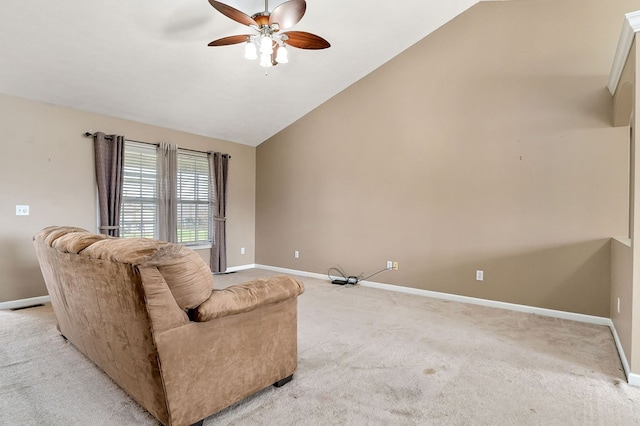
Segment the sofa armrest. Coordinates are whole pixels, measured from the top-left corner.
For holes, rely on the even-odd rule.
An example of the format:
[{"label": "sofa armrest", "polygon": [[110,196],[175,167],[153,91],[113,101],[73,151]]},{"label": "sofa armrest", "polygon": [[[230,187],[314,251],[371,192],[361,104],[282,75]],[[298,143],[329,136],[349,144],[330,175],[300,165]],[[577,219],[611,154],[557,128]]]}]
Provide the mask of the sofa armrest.
[{"label": "sofa armrest", "polygon": [[264,279],[254,280],[244,283],[231,286],[221,290],[214,290],[210,298],[191,311],[189,316],[193,321],[204,322],[214,319],[250,311],[265,305],[276,303],[298,296],[304,292],[304,285],[300,280],[286,275],[280,275]]}]

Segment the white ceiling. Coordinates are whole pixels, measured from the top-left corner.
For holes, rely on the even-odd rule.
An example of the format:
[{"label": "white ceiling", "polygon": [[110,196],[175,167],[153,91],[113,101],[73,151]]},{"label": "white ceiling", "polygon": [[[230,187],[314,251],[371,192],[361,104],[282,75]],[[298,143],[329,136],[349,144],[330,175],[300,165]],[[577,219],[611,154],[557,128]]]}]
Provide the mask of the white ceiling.
[{"label": "white ceiling", "polygon": [[[137,0],[133,1],[103,0],[2,0],[0,11],[0,93],[22,97],[249,145],[256,146],[372,71],[479,1],[477,0],[406,0],[395,2],[379,2],[367,0],[307,0],[306,15],[293,29],[317,34],[332,43],[332,48],[317,51],[289,48],[289,63],[270,68],[267,76],[258,63],[243,59],[243,44],[221,47],[207,47],[210,41],[229,35],[251,33],[250,29],[220,14],[205,0]],[[223,2],[250,15],[264,9],[264,0],[228,0]],[[269,1],[270,10],[285,0]]]}]

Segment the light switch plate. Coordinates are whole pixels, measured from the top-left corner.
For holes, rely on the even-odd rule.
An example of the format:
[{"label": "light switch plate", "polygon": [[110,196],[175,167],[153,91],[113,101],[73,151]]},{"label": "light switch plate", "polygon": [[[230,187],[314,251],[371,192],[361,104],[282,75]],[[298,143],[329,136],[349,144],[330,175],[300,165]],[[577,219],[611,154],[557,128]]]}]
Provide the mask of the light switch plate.
[{"label": "light switch plate", "polygon": [[29,205],[16,205],[16,215],[19,216],[27,216],[30,214]]}]

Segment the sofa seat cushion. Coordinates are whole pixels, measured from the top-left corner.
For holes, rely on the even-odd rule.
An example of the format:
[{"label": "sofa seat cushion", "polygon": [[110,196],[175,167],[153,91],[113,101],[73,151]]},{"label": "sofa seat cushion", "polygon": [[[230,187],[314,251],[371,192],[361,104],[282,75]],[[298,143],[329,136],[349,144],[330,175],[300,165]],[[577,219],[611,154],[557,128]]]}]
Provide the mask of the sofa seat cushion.
[{"label": "sofa seat cushion", "polygon": [[304,293],[304,286],[301,281],[291,276],[281,275],[264,279],[255,280],[214,291],[208,299],[194,310],[190,312],[191,320],[203,322],[218,318],[250,311],[266,305],[281,302]]}]

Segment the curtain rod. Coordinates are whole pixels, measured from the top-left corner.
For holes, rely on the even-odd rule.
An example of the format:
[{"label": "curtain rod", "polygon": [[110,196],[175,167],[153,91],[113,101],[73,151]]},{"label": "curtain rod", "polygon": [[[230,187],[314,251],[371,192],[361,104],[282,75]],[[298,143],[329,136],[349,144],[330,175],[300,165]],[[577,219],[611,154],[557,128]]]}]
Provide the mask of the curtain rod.
[{"label": "curtain rod", "polygon": [[[132,139],[124,138],[128,141],[133,142],[150,145],[159,146],[159,144],[150,142],[134,140]],[[179,148],[180,150],[193,152],[198,153],[203,153],[207,154],[207,152],[203,151],[196,150],[184,148]],[[82,136],[89,137],[94,137],[96,133],[86,132]],[[111,135],[105,135],[106,138],[111,139]],[[226,154],[224,155],[228,155],[228,158],[231,158],[231,155]]]}]

